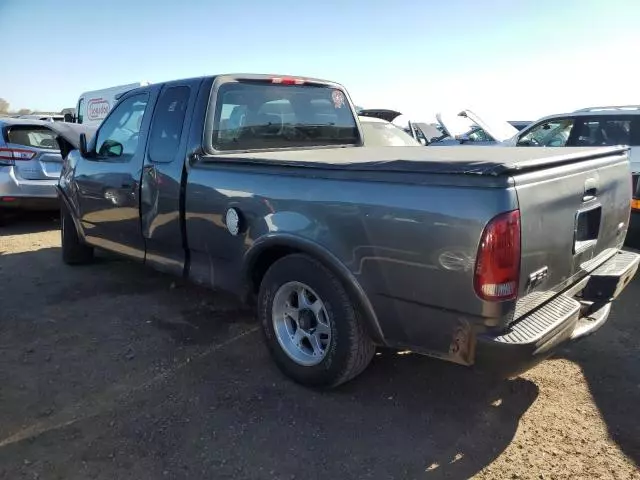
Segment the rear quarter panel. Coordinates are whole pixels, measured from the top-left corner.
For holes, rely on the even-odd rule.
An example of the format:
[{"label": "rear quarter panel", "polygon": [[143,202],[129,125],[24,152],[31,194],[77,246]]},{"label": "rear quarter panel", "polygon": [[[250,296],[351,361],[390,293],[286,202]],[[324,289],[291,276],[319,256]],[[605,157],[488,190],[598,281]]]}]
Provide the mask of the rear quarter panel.
[{"label": "rear quarter panel", "polygon": [[[513,188],[488,188],[477,185],[455,186],[423,183],[407,184],[394,182],[383,174],[378,181],[331,177],[332,173],[295,167],[286,169],[264,166],[225,165],[213,163],[196,163],[189,170],[185,206],[186,227],[191,259],[191,276],[197,281],[224,288],[238,288],[245,279],[238,277],[238,268],[266,236],[296,237],[314,243],[330,253],[347,268],[365,292],[372,305],[388,343],[419,346],[430,353],[448,350],[452,330],[458,321],[483,322],[485,317],[498,316],[514,305],[498,305],[488,309],[473,293],[473,268],[479,238],[486,223],[497,214],[517,207]],[[232,206],[242,213],[244,227],[240,235],[232,236],[225,226],[225,213]]]}]

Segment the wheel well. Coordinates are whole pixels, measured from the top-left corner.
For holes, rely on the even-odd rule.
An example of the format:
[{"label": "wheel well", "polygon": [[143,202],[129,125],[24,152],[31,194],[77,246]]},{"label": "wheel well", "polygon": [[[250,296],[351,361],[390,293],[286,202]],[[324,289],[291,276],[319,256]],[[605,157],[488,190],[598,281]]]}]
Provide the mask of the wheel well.
[{"label": "wheel well", "polygon": [[274,245],[259,253],[251,268],[249,275],[249,284],[250,294],[255,298],[259,291],[261,282],[269,268],[278,260],[288,255],[299,253],[309,255],[319,261],[336,274],[349,293],[354,295],[353,299],[363,311],[366,316],[366,326],[372,339],[377,343],[381,345],[385,343],[384,338],[377,321],[375,314],[369,304],[367,309],[367,302],[358,296],[357,292],[354,290],[354,286],[345,281],[336,268],[328,262],[323,260],[320,255],[315,255],[305,249],[282,245]]},{"label": "wheel well", "polygon": [[257,294],[259,291],[261,282],[268,269],[278,260],[288,255],[298,253],[303,253],[302,251],[293,247],[281,245],[273,246],[260,253],[258,257],[255,261],[252,267],[250,279],[251,279],[251,287],[252,293]]}]

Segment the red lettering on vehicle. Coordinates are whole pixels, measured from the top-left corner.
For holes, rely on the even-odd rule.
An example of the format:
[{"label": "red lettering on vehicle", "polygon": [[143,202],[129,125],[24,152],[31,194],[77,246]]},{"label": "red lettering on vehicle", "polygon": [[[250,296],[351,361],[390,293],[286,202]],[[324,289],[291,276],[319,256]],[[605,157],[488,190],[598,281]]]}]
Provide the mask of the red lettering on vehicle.
[{"label": "red lettering on vehicle", "polygon": [[87,116],[89,120],[97,120],[105,118],[110,110],[109,102],[106,99],[100,98],[88,100],[87,109]]}]

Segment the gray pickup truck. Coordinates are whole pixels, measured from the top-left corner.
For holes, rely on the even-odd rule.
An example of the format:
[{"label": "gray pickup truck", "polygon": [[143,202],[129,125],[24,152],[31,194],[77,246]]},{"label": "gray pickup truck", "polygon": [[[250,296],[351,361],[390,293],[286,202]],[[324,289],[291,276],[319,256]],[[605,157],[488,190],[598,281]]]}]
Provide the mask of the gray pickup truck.
[{"label": "gray pickup truck", "polygon": [[333,387],[363,372],[378,346],[401,348],[510,376],[518,374],[553,353],[557,346],[593,333],[607,320],[612,303],[637,271],[639,256],[621,250],[629,222],[631,189],[626,148],[591,148],[375,147],[363,147],[361,131],[351,100],[341,85],[316,79],[257,75],[222,75],[149,85],[124,94],[89,142],[82,134],[78,149],[62,148],[65,158],[60,180],[62,255],[67,264],[89,263],[95,248],[109,250],[212,288],[230,290],[246,301],[255,300],[266,343],[278,366],[292,379],[310,386]]}]

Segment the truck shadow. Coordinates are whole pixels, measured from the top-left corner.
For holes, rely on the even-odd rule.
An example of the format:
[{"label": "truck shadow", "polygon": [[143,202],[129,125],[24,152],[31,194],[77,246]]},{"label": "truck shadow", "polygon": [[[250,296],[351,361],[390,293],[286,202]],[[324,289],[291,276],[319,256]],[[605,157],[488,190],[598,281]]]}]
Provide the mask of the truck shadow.
[{"label": "truck shadow", "polygon": [[565,349],[559,353],[558,357],[565,358],[579,365],[588,384],[591,393],[612,438],[624,453],[637,464],[640,464],[640,423],[639,419],[640,393],[640,357],[637,352],[640,345],[640,335],[638,327],[638,313],[640,309],[640,277],[637,276],[615,303],[609,320],[595,335]]},{"label": "truck shadow", "polygon": [[359,411],[377,412],[368,418],[363,416],[362,421],[377,426],[378,433],[387,445],[386,454],[396,458],[399,466],[404,462],[408,478],[470,478],[494,461],[512,442],[521,418],[539,396],[538,387],[531,381],[521,378],[509,380],[497,379],[466,368],[417,355],[390,351],[381,351],[361,380],[344,386],[338,395],[353,395]]}]

